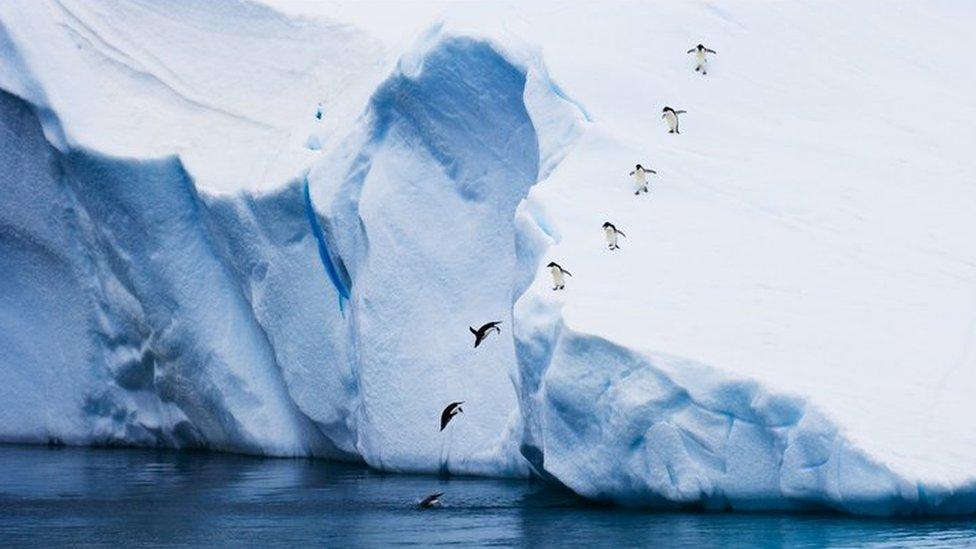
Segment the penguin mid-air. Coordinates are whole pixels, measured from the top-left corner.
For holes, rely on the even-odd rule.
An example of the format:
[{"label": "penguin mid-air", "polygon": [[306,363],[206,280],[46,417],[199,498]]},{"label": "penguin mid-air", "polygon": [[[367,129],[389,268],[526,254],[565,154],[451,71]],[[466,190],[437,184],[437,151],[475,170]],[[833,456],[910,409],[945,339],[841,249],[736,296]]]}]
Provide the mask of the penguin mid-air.
[{"label": "penguin mid-air", "polygon": [[429,495],[419,502],[419,508],[423,510],[428,509],[434,507],[439,507],[440,503],[439,498],[445,493],[441,492],[436,493]]},{"label": "penguin mid-air", "polygon": [[688,54],[695,53],[696,66],[694,71],[698,72],[700,71],[702,75],[706,75],[707,54],[718,54],[713,50],[707,48],[701,44],[687,51]]},{"label": "penguin mid-air", "polygon": [[603,227],[607,242],[610,250],[614,250],[621,249],[617,243],[617,235],[627,237],[623,232],[618,230],[611,222],[606,222],[601,226]]},{"label": "penguin mid-air", "polygon": [[675,110],[669,106],[665,106],[662,111],[662,117],[665,121],[669,129],[669,133],[680,134],[679,127],[678,115],[686,113],[684,110]]},{"label": "penguin mid-air", "polygon": [[644,168],[641,164],[637,164],[635,168],[629,175],[633,176],[636,188],[634,195],[639,195],[641,192],[648,193],[647,173],[656,174],[658,173],[652,169]]},{"label": "penguin mid-air", "polygon": [[459,402],[453,402],[444,409],[441,416],[441,425],[440,430],[443,431],[456,414],[463,413],[463,411],[460,407],[463,401]]},{"label": "penguin mid-air", "polygon": [[565,276],[573,276],[569,272],[565,270],[555,262],[550,262],[547,266],[550,270],[553,280],[554,287],[553,290],[561,290],[565,288]]},{"label": "penguin mid-air", "polygon": [[500,335],[500,328],[497,326],[503,322],[501,321],[493,321],[485,324],[476,330],[472,327],[468,328],[475,337],[474,347],[477,348],[487,336],[489,334],[494,331]]}]

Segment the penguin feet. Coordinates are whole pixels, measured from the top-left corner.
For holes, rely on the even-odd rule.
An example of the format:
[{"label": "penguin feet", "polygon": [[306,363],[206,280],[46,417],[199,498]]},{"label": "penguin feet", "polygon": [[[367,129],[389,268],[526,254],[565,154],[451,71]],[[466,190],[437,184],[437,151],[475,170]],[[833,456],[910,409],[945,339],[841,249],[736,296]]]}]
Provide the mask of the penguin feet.
[{"label": "penguin feet", "polygon": [[640,191],[637,191],[633,194],[638,195],[640,194]]},{"label": "penguin feet", "polygon": [[695,70],[697,72],[699,72],[701,69],[701,67],[696,67]]}]

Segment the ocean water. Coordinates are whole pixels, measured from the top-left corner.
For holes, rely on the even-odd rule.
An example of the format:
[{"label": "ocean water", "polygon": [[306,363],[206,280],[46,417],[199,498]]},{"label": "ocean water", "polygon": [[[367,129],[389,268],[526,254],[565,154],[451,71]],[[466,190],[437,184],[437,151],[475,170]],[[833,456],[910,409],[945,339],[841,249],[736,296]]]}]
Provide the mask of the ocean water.
[{"label": "ocean water", "polygon": [[[91,449],[0,446],[0,547],[33,546],[262,546],[273,545],[338,547],[412,545],[555,547],[579,546],[604,547],[823,547],[976,546],[976,518],[931,520],[864,519],[833,515],[702,513],[670,513],[630,510],[590,504],[565,491],[531,481],[383,474],[357,466],[310,460],[268,459],[218,454],[122,449]],[[415,502],[436,490],[445,492],[442,509],[420,511]]]}]

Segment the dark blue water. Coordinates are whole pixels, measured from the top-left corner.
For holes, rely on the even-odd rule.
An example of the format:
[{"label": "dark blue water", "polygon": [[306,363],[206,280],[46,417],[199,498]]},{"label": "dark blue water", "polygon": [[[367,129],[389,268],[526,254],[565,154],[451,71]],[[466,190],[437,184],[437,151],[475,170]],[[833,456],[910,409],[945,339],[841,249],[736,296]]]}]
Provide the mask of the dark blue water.
[{"label": "dark blue water", "polygon": [[[590,505],[567,493],[536,482],[378,474],[360,467],[305,460],[264,459],[215,454],[103,449],[58,449],[0,446],[0,546],[41,545],[159,546],[164,545],[240,546],[245,545],[312,545],[334,547],[448,544],[467,547],[484,545],[536,547],[595,546],[741,547],[898,546],[976,546],[976,520],[882,520],[829,516],[653,513]],[[418,511],[414,501],[432,491],[445,491],[443,509]]]}]

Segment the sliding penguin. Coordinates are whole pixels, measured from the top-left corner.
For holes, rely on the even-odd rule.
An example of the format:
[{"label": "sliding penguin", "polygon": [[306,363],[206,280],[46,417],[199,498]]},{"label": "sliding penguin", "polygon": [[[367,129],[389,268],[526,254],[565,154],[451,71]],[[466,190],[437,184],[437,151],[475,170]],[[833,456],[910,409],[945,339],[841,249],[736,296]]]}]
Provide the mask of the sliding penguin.
[{"label": "sliding penguin", "polygon": [[486,337],[493,331],[499,334],[501,333],[498,325],[502,323],[502,321],[493,321],[485,324],[476,330],[472,327],[468,328],[475,337],[474,347],[477,348]]},{"label": "sliding penguin", "polygon": [[657,172],[651,169],[644,168],[641,164],[637,164],[635,170],[634,170],[628,174],[634,178],[636,189],[634,194],[638,196],[641,192],[648,193],[647,174],[649,173],[656,174]]},{"label": "sliding penguin", "polygon": [[463,402],[453,402],[450,404],[443,410],[441,418],[441,425],[440,430],[443,431],[456,414],[463,413],[463,411],[460,407]]},{"label": "sliding penguin", "polygon": [[707,73],[705,69],[707,61],[707,54],[718,54],[713,50],[707,48],[701,44],[687,51],[688,54],[695,53],[696,66],[695,71],[697,72],[701,71],[702,75],[706,75]]},{"label": "sliding penguin", "polygon": [[550,262],[547,266],[550,270],[553,280],[554,287],[553,290],[561,290],[565,288],[565,280],[564,276],[571,276],[573,275],[554,262]]},{"label": "sliding penguin", "polygon": [[603,227],[607,242],[610,250],[614,250],[621,249],[617,243],[617,235],[627,237],[623,232],[618,230],[611,222],[605,222],[602,227]]},{"label": "sliding penguin", "polygon": [[669,133],[680,134],[679,127],[678,115],[686,113],[684,110],[675,110],[669,106],[665,106],[662,111],[662,117],[665,121],[669,129]]}]

